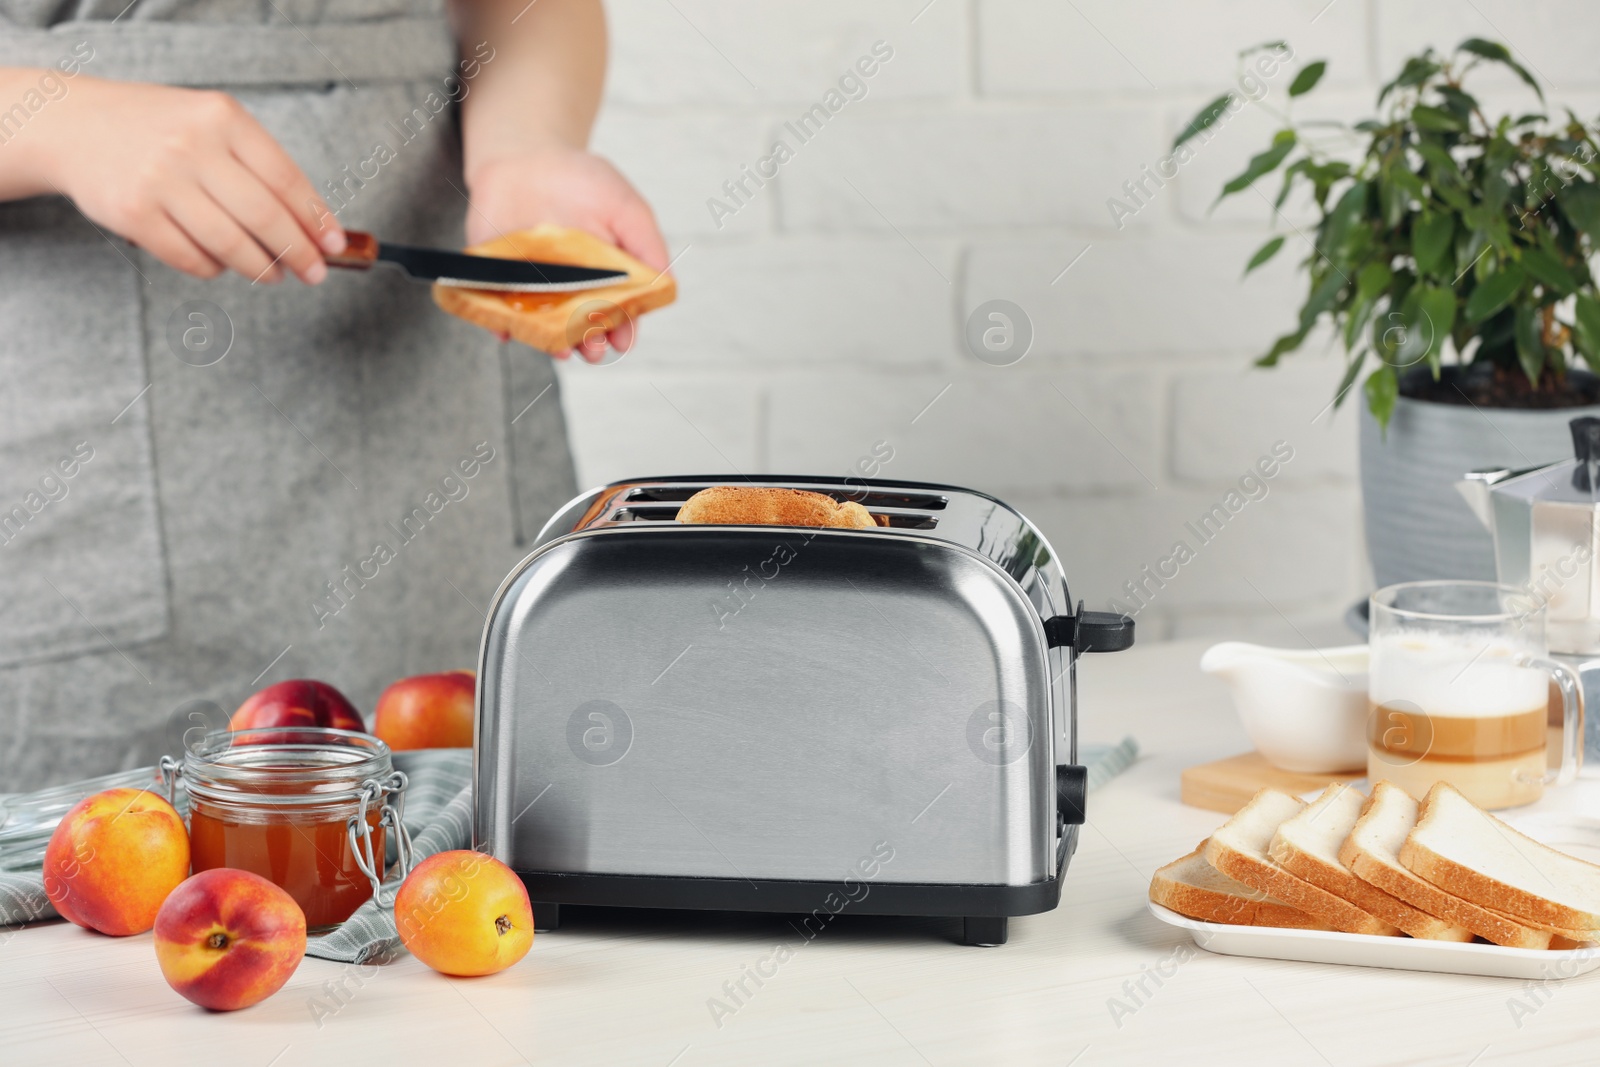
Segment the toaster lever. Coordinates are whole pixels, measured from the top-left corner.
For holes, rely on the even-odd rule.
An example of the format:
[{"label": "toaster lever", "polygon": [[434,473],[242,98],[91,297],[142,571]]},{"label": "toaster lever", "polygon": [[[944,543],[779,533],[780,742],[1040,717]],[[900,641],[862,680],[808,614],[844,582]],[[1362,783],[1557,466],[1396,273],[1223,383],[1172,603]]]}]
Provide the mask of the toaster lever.
[{"label": "toaster lever", "polygon": [[1056,786],[1059,818],[1064,824],[1081,825],[1086,819],[1087,768],[1080,765],[1057,765],[1056,770]]},{"label": "toaster lever", "polygon": [[1071,647],[1079,654],[1090,652],[1112,652],[1127,649],[1134,643],[1134,621],[1132,617],[1114,612],[1086,611],[1080,599],[1076,614],[1055,616],[1043,622],[1050,647]]}]

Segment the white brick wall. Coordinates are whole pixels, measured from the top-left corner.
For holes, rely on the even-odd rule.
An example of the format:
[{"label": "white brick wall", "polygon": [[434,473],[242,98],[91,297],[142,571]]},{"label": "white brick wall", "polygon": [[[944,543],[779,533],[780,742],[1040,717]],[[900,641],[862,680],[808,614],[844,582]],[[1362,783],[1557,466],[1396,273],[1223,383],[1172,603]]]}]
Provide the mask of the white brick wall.
[{"label": "white brick wall", "polygon": [[[1242,264],[1268,231],[1267,203],[1251,192],[1210,210],[1220,185],[1269,139],[1275,120],[1260,106],[1245,107],[1119,230],[1105,202],[1165,155],[1175,130],[1231,81],[1240,48],[1281,37],[1301,59],[1329,59],[1325,84],[1297,110],[1309,117],[1362,118],[1403,55],[1426,44],[1449,49],[1466,35],[1505,39],[1563,100],[1592,115],[1600,88],[1600,24],[1586,0],[990,0],[610,0],[613,69],[596,141],[653,201],[678,260],[679,304],[644,320],[640,346],[617,365],[561,367],[582,482],[665,472],[842,472],[881,439],[896,449],[887,475],[962,483],[1001,494],[1039,522],[1068,562],[1074,592],[1101,607],[1157,560],[1280,439],[1293,445],[1295,457],[1139,611],[1144,636],[1218,634],[1284,641],[1344,639],[1337,618],[1368,582],[1360,538],[1353,409],[1324,410],[1340,368],[1336,350],[1316,343],[1275,372],[1252,371],[1249,360],[1292,323],[1304,246],[1293,233],[1281,261],[1241,281]],[[989,367],[965,351],[963,325],[972,307],[998,297],[1022,306],[1035,329],[1031,352],[1015,366]],[[807,143],[784,128],[823,98],[879,40],[894,52]],[[719,227],[706,204],[784,138],[795,155]],[[1493,104],[1519,108],[1532,99],[1512,82],[1488,77]],[[1266,78],[1269,105],[1281,106],[1292,70]]]}]

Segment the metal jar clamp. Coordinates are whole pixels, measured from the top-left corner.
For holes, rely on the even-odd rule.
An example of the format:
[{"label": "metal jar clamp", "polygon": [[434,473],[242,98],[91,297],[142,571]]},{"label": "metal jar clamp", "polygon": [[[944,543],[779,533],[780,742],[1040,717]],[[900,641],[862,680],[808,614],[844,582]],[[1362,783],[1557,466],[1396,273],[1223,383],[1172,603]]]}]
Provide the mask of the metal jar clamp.
[{"label": "metal jar clamp", "polygon": [[368,811],[372,804],[379,803],[379,828],[387,827],[395,837],[399,881],[403,882],[410,870],[413,855],[411,838],[402,820],[407,777],[403,772],[395,771],[384,780],[368,779],[363,782],[357,812],[347,820],[348,840],[357,865],[373,885],[373,900],[382,908],[393,908],[393,893],[386,900],[383,888],[383,861],[375,856],[371,826],[368,820]]}]

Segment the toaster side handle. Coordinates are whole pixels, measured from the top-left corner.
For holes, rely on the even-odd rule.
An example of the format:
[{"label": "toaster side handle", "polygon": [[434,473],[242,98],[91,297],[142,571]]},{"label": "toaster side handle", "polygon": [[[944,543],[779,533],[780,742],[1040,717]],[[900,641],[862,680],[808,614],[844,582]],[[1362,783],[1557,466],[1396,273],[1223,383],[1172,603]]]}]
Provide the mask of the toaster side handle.
[{"label": "toaster side handle", "polygon": [[1135,621],[1131,616],[1112,612],[1087,611],[1080,600],[1075,614],[1055,616],[1043,622],[1050,647],[1072,647],[1077,654],[1092,652],[1114,652],[1130,648],[1134,642]]}]

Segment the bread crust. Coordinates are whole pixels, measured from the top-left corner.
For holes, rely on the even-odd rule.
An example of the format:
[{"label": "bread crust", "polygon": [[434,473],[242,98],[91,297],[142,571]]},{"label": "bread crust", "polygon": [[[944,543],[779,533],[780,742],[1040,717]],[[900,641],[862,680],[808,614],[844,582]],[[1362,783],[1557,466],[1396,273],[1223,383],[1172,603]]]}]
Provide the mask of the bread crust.
[{"label": "bread crust", "polygon": [[1324,926],[1313,917],[1264,894],[1254,898],[1219,892],[1190,884],[1169,876],[1171,872],[1202,857],[1203,843],[1192,852],[1157,870],[1152,880],[1149,893],[1151,900],[1175,912],[1197,920],[1223,924],[1283,928],[1315,929]]},{"label": "bread crust", "polygon": [[[1447,785],[1439,782],[1421,802],[1416,829],[1407,838],[1399,853],[1400,862],[1423,880],[1491,911],[1514,917],[1517,922],[1535,926],[1545,931],[1574,932],[1600,930],[1600,915],[1556,902],[1507,884],[1437,853],[1416,839],[1416,833],[1428,821],[1435,802]],[[1540,848],[1548,848],[1495,819],[1502,834],[1515,836]]]},{"label": "bread crust", "polygon": [[1515,916],[1493,911],[1493,909],[1487,909],[1509,921],[1548,932],[1552,934],[1551,948],[1555,948],[1558,941],[1566,941],[1578,944],[1600,941],[1600,933],[1593,931],[1575,930],[1553,927],[1521,919]]},{"label": "bread crust", "polygon": [[1397,928],[1414,938],[1464,942],[1472,940],[1472,931],[1425,912],[1345,870],[1334,868],[1320,858],[1304,852],[1289,842],[1274,842],[1273,858],[1292,874],[1348,901],[1360,909]]},{"label": "bread crust", "polygon": [[1466,929],[1487,940],[1507,947],[1549,949],[1551,934],[1547,931],[1535,929],[1487,910],[1442,889],[1406,870],[1397,870],[1361,849],[1356,840],[1364,824],[1386,788],[1396,788],[1385,781],[1375,784],[1358,821],[1339,851],[1339,860],[1359,878],[1424,912]]},{"label": "bread crust", "polygon": [[1393,935],[1394,928],[1347,901],[1293,874],[1230,847],[1213,837],[1206,844],[1203,857],[1223,874],[1272,896],[1324,922],[1333,929],[1349,933],[1376,935]]},{"label": "bread crust", "polygon": [[588,331],[606,331],[675,301],[676,285],[670,274],[652,269],[621,250],[584,231],[545,224],[468,247],[468,253],[499,258],[526,259],[627,271],[628,279],[620,284],[573,292],[542,294],[511,293],[433,284],[432,297],[440,308],[483,328],[550,353],[576,348]]},{"label": "bread crust", "polygon": [[777,487],[723,485],[700,490],[681,506],[677,516],[677,522],[690,524],[747,525],[775,525],[864,529],[878,526],[873,517],[860,503],[837,500],[827,494]]}]

